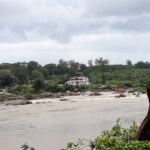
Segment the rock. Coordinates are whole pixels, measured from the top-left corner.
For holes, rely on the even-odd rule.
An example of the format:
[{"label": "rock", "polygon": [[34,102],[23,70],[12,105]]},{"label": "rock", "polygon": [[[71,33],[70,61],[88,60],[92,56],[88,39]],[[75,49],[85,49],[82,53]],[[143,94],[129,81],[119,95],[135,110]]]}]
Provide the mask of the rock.
[{"label": "rock", "polygon": [[35,102],[35,104],[42,104],[51,103],[53,102],[47,101],[48,102],[45,101],[41,102],[37,101],[39,102]]},{"label": "rock", "polygon": [[14,101],[8,101],[4,104],[7,106],[8,105],[25,105],[32,104],[32,102],[27,100],[16,100]]},{"label": "rock", "polygon": [[136,97],[140,97],[140,92],[138,92],[137,94],[136,92]]},{"label": "rock", "polygon": [[6,100],[10,101],[15,100],[17,100],[19,98],[15,95],[7,92],[3,93],[5,92],[1,92],[0,95],[0,97],[2,97]]},{"label": "rock", "polygon": [[40,98],[48,98],[52,96],[52,93],[46,92],[44,92],[40,94],[39,97]]},{"label": "rock", "polygon": [[126,91],[129,93],[134,93],[135,91],[135,89],[131,88]]},{"label": "rock", "polygon": [[117,97],[115,98],[126,97],[126,95],[122,93],[121,94],[114,96]]},{"label": "rock", "polygon": [[100,85],[100,90],[105,91],[109,91],[113,89],[109,86],[111,85]]},{"label": "rock", "polygon": [[103,95],[101,93],[97,92],[93,92],[88,96],[98,96]]},{"label": "rock", "polygon": [[140,97],[140,92],[135,92],[131,94],[135,95],[136,97]]},{"label": "rock", "polygon": [[82,94],[80,92],[76,92],[72,94],[74,95],[72,96],[78,96]]},{"label": "rock", "polygon": [[61,98],[60,101],[69,101],[69,99],[65,98]]},{"label": "rock", "polygon": [[63,96],[62,93],[53,93],[51,97],[54,98],[61,98],[59,97]]}]

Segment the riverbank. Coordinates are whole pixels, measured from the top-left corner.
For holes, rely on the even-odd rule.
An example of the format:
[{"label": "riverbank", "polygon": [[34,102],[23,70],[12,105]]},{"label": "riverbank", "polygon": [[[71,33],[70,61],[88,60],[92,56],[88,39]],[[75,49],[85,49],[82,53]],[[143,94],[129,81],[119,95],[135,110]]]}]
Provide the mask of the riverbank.
[{"label": "riverbank", "polygon": [[[49,97],[45,98],[40,98],[29,100],[16,99],[10,100],[6,100],[1,102],[1,104],[6,105],[26,105],[31,104],[48,103],[71,102],[83,101],[87,101],[91,100],[93,101],[99,99],[99,100],[106,99],[118,99],[122,98],[126,99],[131,98],[137,98],[137,97],[141,98],[145,98],[146,96],[146,94],[138,93],[140,92],[128,93],[130,92],[120,93],[122,94],[112,91],[96,92],[92,92],[88,91],[90,92],[78,93],[77,95],[77,93],[69,95],[70,94],[64,94],[56,93]],[[9,95],[8,93],[7,95]]]}]

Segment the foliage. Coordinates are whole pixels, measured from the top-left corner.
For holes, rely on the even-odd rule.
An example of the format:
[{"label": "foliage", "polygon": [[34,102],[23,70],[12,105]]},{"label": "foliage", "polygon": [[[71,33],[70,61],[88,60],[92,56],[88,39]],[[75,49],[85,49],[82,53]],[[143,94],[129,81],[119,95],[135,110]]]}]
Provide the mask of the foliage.
[{"label": "foliage", "polygon": [[35,148],[31,147],[26,143],[21,146],[21,150],[35,150]]},{"label": "foliage", "polygon": [[0,95],[0,102],[5,101],[6,100],[6,96],[2,95]]},{"label": "foliage", "polygon": [[[79,139],[76,143],[70,142],[67,144],[66,148],[60,149],[63,150],[88,150],[86,149],[95,150],[149,150],[150,148],[150,142],[148,141],[140,141],[136,140],[135,136],[137,132],[138,129],[134,121],[128,128],[126,128],[122,127],[118,119],[116,123],[111,130],[107,130],[102,132],[102,134],[93,141],[84,139]],[[26,143],[25,144],[21,146],[22,150],[35,150],[35,149],[31,147]]]},{"label": "foliage", "polygon": [[38,78],[43,78],[44,80],[43,74],[41,72],[37,70],[33,70],[31,73],[31,79],[34,80]]},{"label": "foliage", "polygon": [[27,68],[30,75],[32,71],[37,69],[39,66],[39,64],[38,63],[34,61],[30,61],[29,63],[28,61]]},{"label": "foliage", "polygon": [[33,90],[32,85],[28,84],[29,85],[25,84],[23,85],[15,85],[11,88],[11,92],[16,94],[19,95],[24,95],[33,93],[34,89]]},{"label": "foliage", "polygon": [[42,78],[38,78],[34,80],[36,81],[33,82],[33,87],[36,92],[40,91],[44,86],[44,82]]},{"label": "foliage", "polygon": [[22,84],[28,83],[29,76],[28,75],[28,71],[25,65],[15,64],[14,65],[13,71],[15,76],[17,80],[17,83],[21,85]]},{"label": "foliage", "polygon": [[98,150],[146,150],[150,149],[150,142],[146,141],[140,141],[136,140],[135,136],[137,131],[137,127],[134,121],[129,128],[126,128],[122,127],[118,120],[111,130],[107,130],[102,132],[101,136],[98,137],[93,141],[88,140],[89,142],[89,144],[85,144],[85,141],[88,141],[86,140],[80,140],[76,143],[72,143],[70,142],[64,150],[81,150],[85,149]]},{"label": "foliage", "polygon": [[100,58],[95,59],[95,65],[108,65],[109,64],[109,60],[105,59],[104,60],[101,56]]},{"label": "foliage", "polygon": [[31,100],[35,98],[31,93],[28,93],[24,95],[24,98],[27,100]]},{"label": "foliage", "polygon": [[13,74],[12,74],[10,69],[1,69],[0,72],[0,85],[1,87],[10,86],[15,80],[15,78]]},{"label": "foliage", "polygon": [[107,138],[105,137],[110,138],[110,137],[112,138],[116,138],[124,141],[127,142],[131,140],[134,140],[135,138],[135,134],[137,130],[137,126],[136,126],[135,122],[132,123],[129,128],[123,128],[119,122],[119,120],[117,120],[116,125],[112,127],[113,128],[109,131],[107,130],[102,132],[104,133],[101,134],[101,138]]},{"label": "foliage", "polygon": [[[134,64],[132,64],[131,60],[127,60],[126,65],[116,65],[118,64],[113,65],[109,64],[109,60],[100,57],[93,60],[89,60],[88,65],[77,62],[73,60],[66,61],[62,59],[59,60],[58,64],[50,63],[42,67],[38,62],[32,61],[28,62],[20,62],[12,64],[7,63],[3,64],[0,64],[0,88],[8,87],[8,89],[13,89],[14,86],[31,85],[35,90],[36,93],[42,90],[54,92],[73,91],[77,87],[67,86],[66,87],[65,83],[70,77],[77,76],[86,76],[90,79],[91,86],[79,87],[79,91],[91,90],[99,89],[99,84],[106,85],[124,87],[126,88],[131,87],[135,89],[140,89],[140,91],[144,91],[146,86],[150,86],[150,76],[149,78],[150,70],[150,62],[146,62],[140,61]],[[39,89],[36,84],[41,82]],[[23,92],[17,92],[20,93],[25,93]]]}]

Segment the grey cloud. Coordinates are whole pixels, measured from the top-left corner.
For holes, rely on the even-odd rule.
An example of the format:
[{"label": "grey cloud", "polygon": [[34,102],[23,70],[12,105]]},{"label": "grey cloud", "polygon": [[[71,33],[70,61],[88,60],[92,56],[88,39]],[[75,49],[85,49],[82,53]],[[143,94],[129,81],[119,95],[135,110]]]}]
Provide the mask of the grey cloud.
[{"label": "grey cloud", "polygon": [[141,15],[128,19],[129,20],[125,22],[121,22],[113,24],[111,27],[117,29],[124,31],[128,31],[139,32],[150,32],[150,20],[149,22],[150,18],[150,13],[148,16],[148,14],[146,15]]},{"label": "grey cloud", "polygon": [[150,7],[150,1],[148,0],[113,0],[96,0],[90,1],[92,0],[85,0],[87,7],[87,11],[88,15],[107,16],[113,16],[135,15],[139,14],[144,13],[150,12],[149,5]]},{"label": "grey cloud", "polygon": [[[28,0],[24,1],[14,0],[0,0],[0,42],[15,42],[26,41],[31,42],[35,40],[42,39],[51,39],[56,40],[60,42],[69,42],[73,37],[78,35],[99,34],[103,32],[107,32],[108,28],[110,33],[113,30],[122,30],[127,32],[134,31],[149,31],[149,26],[148,21],[145,20],[150,17],[145,17],[145,13],[149,14],[150,10],[149,8],[150,4],[150,0],[114,0],[116,1],[108,0],[74,0],[42,0],[44,1],[36,0]],[[141,15],[141,18],[136,16]]]}]

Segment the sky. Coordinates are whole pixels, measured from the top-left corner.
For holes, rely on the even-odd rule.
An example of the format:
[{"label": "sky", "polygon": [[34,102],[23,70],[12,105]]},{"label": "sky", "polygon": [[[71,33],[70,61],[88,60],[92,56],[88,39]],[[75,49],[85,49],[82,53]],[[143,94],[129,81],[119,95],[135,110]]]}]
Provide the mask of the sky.
[{"label": "sky", "polygon": [[150,0],[0,0],[0,63],[8,62],[10,63],[35,60],[41,64],[56,63],[61,59],[68,60],[75,60],[82,63],[87,63],[88,60],[95,59],[101,57],[105,59],[109,59],[111,64],[125,64],[129,58],[134,64],[138,61],[149,61],[150,47]]}]

